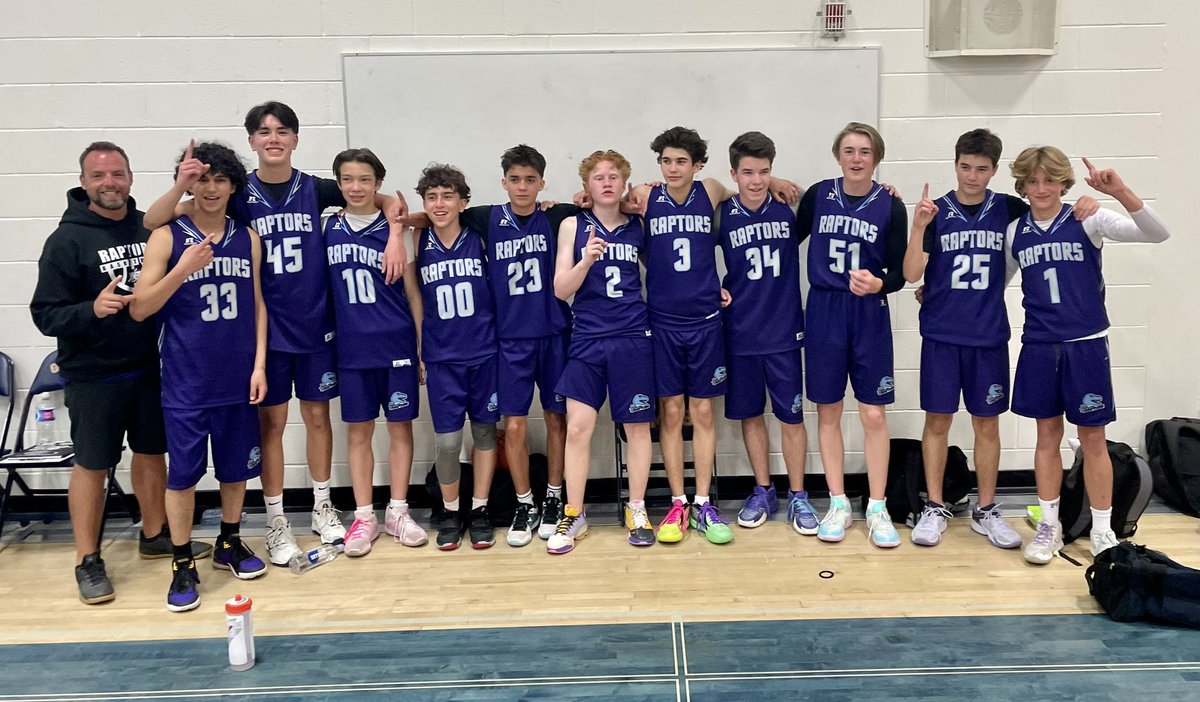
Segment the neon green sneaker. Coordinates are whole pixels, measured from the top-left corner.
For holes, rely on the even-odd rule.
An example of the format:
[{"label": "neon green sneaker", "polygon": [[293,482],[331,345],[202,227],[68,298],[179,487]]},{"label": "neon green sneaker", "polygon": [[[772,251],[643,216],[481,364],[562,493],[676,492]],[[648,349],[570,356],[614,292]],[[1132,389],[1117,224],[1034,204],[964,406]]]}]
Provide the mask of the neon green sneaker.
[{"label": "neon green sneaker", "polygon": [[690,507],[686,502],[675,500],[667,514],[658,527],[657,538],[659,542],[670,543],[676,543],[681,542],[689,526]]},{"label": "neon green sneaker", "polygon": [[717,507],[710,502],[706,502],[697,509],[692,511],[691,526],[704,535],[709,542],[715,544],[725,544],[733,541],[733,534],[727,523],[723,520]]}]

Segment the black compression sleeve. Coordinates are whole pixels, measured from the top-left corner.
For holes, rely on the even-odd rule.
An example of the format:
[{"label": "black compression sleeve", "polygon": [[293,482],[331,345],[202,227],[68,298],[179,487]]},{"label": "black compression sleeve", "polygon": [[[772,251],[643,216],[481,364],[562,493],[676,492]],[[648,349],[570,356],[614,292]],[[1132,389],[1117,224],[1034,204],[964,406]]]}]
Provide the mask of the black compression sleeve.
[{"label": "black compression sleeve", "polygon": [[880,293],[889,294],[903,287],[905,283],[903,276],[903,262],[907,244],[908,226],[907,211],[902,201],[898,198],[892,197],[892,206],[891,221],[886,233],[886,272],[883,278],[883,287]]},{"label": "black compression sleeve", "polygon": [[323,213],[327,208],[334,207],[342,208],[346,206],[345,200],[335,180],[314,176],[319,210]]},{"label": "black compression sleeve", "polygon": [[815,217],[815,203],[818,183],[815,183],[806,190],[800,201],[797,212],[798,245],[802,243],[811,234]]},{"label": "black compression sleeve", "polygon": [[460,224],[465,227],[470,229],[481,235],[486,242],[488,235],[488,230],[492,205],[471,206],[464,210],[460,216]]}]

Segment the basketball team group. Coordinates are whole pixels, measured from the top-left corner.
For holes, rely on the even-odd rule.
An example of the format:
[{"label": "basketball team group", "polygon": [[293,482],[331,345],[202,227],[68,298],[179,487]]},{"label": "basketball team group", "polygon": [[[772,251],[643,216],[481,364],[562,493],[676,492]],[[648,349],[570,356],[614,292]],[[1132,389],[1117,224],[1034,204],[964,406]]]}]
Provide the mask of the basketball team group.
[{"label": "basketball team group", "polygon": [[[178,159],[174,186],[142,212],[130,196],[133,174],[126,151],[109,141],[90,144],[80,158],[80,183],[43,251],[31,310],[38,329],[56,339],[76,454],[69,499],[77,553],[75,573],[82,601],[99,604],[116,596],[97,544],[108,470],[131,448],[133,485],[143,512],[140,555],[172,560],[167,609],[180,613],[200,606],[199,558],[246,580],[269,570],[239,535],[247,480],[260,479],[268,521],[265,560],[280,567],[311,556],[298,544],[284,509],[283,435],[292,396],[297,397],[313,489],[312,532],[350,556],[365,557],[383,533],[412,548],[432,537],[410,514],[408,495],[422,385],[434,431],[440,503],[431,528],[436,549],[491,548],[497,539],[487,499],[502,450],[518,504],[504,536],[509,547],[525,547],[539,536],[549,554],[569,554],[589,532],[584,500],[594,428],[604,403],[625,436],[628,486],[623,523],[634,548],[691,537],[728,545],[739,528],[758,528],[782,510],[796,533],[835,543],[855,532],[846,490],[842,418],[849,386],[862,427],[869,490],[863,535],[880,550],[901,545],[884,499],[890,453],[886,409],[895,399],[890,294],[920,280],[920,384],[927,500],[910,535],[914,545],[936,547],[952,516],[941,495],[949,429],[962,403],[972,419],[978,499],[971,509],[971,528],[995,548],[1022,549],[1029,563],[1047,564],[1063,544],[1058,515],[1064,418],[1078,430],[1091,509],[1093,555],[1118,544],[1111,524],[1113,480],[1104,427],[1115,420],[1102,257],[1104,241],[1161,243],[1169,237],[1165,223],[1115,172],[1082,159],[1085,185],[1125,209],[1103,210],[1091,196],[1063,202],[1077,182],[1069,157],[1051,145],[1026,148],[1009,165],[1015,197],[990,189],[1001,159],[1002,141],[987,129],[970,130],[954,142],[955,189],[936,197],[926,184],[911,219],[896,190],[873,179],[886,147],[875,127],[852,121],[830,140],[837,173],[804,189],[772,173],[776,144],[762,132],[745,132],[728,145],[729,178],[700,177],[709,157],[707,142],[692,128],[670,127],[649,142],[662,173],[632,178],[630,162],[615,150],[597,150],[579,163],[580,190],[569,205],[542,199],[546,159],[531,145],[516,145],[499,155],[504,204],[473,205],[467,177],[452,165],[430,163],[415,183],[420,208],[405,201],[410,182],[384,187],[386,167],[369,148],[348,148],[333,159],[331,180],[293,168],[301,123],[290,106],[269,101],[250,110],[244,123],[258,166],[251,173],[226,144],[193,141]],[[1005,520],[995,498],[1001,446],[998,417],[1009,410],[1037,421],[1035,468],[1041,520],[1028,544]],[[734,518],[709,499],[716,448],[714,398],[720,397],[726,419],[739,421],[755,485]],[[329,500],[333,436],[329,401],[338,396],[356,509],[345,520]],[[220,487],[222,522],[215,546],[191,540],[196,486],[211,464]],[[819,449],[830,499],[821,514],[805,489],[805,399],[815,406]],[[656,526],[645,505],[654,423],[672,497]],[[533,493],[527,436],[535,394],[544,423],[548,479],[544,496]],[[1019,271],[1024,315],[1020,352],[1011,381],[1004,288]],[[390,499],[376,514],[373,437],[381,411],[386,422]],[[770,474],[767,400],[777,420],[789,491],[778,495]],[[690,421],[694,493],[684,483],[684,416]],[[459,462],[470,431],[470,464]]]}]

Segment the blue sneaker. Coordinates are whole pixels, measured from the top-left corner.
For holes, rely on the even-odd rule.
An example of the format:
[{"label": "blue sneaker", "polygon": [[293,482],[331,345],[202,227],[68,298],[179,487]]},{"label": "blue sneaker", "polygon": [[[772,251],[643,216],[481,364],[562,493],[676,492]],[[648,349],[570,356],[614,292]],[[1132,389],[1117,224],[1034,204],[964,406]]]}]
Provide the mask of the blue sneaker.
[{"label": "blue sneaker", "polygon": [[217,569],[230,570],[236,578],[246,580],[253,579],[264,575],[267,570],[265,563],[252,552],[238,536],[234,535],[227,539],[218,538],[217,547],[213,556],[213,567]]},{"label": "blue sneaker", "polygon": [[819,521],[814,509],[808,500],[808,495],[806,491],[789,491],[788,520],[796,532],[802,535],[817,535],[819,528]]},{"label": "blue sneaker", "polygon": [[184,612],[194,609],[199,606],[200,602],[197,586],[199,579],[194,559],[180,559],[172,561],[172,581],[167,598],[167,607],[170,612]]},{"label": "blue sneaker", "polygon": [[750,528],[758,527],[778,511],[778,497],[773,485],[769,488],[756,485],[744,504],[738,515],[737,522],[739,526]]}]

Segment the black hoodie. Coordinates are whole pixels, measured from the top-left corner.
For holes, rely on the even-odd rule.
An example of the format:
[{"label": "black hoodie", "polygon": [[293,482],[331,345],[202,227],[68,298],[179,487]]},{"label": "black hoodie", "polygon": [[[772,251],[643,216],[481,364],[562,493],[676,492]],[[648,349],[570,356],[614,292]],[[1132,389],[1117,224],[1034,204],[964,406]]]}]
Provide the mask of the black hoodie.
[{"label": "black hoodie", "polygon": [[93,309],[94,298],[117,276],[124,276],[122,287],[131,290],[141,270],[145,246],[149,235],[142,225],[143,215],[130,197],[126,218],[117,222],[90,211],[87,194],[82,188],[74,188],[67,192],[68,205],[57,228],[46,240],[39,262],[38,280],[30,306],[34,323],[44,335],[57,337],[58,361],[62,376],[68,381],[97,380],[157,367],[157,325],[152,319],[139,323],[131,319],[127,307],[105,318],[97,318]]}]

